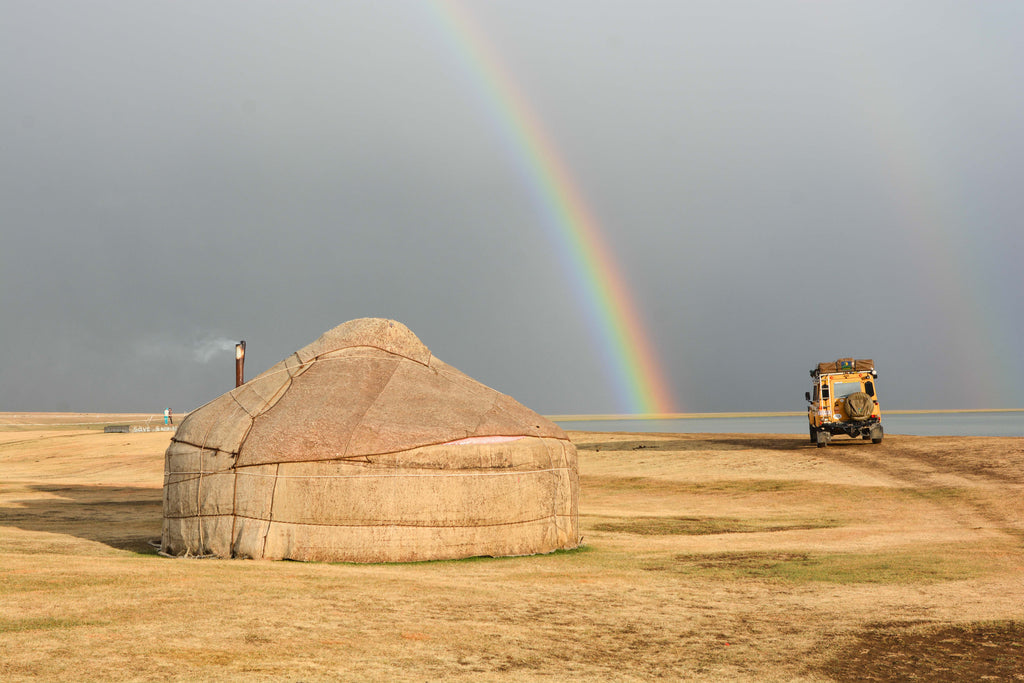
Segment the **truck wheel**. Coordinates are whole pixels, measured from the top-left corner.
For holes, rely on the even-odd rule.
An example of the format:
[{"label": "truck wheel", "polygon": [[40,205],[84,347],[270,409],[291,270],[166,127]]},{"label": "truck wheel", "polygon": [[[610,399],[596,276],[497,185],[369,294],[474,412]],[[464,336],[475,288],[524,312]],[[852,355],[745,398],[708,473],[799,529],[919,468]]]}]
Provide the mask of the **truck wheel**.
[{"label": "truck wheel", "polygon": [[810,442],[815,444],[816,440],[817,431],[813,426],[809,426],[809,430]]},{"label": "truck wheel", "polygon": [[870,437],[873,444],[877,444],[882,442],[884,434],[883,429],[881,424],[878,424],[871,427]]}]

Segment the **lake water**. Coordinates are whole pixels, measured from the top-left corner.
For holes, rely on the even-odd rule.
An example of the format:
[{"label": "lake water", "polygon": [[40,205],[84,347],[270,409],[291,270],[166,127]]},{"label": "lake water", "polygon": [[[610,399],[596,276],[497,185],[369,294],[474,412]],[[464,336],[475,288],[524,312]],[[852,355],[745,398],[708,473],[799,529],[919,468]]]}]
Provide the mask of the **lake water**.
[{"label": "lake water", "polygon": [[[806,415],[792,416],[725,417],[689,418],[666,420],[636,420],[558,421],[559,426],[567,430],[688,433],[744,433],[807,434],[808,426]],[[933,436],[1009,436],[1024,437],[1024,411],[1014,412],[930,413],[926,414],[883,414],[882,423],[886,434]]]}]

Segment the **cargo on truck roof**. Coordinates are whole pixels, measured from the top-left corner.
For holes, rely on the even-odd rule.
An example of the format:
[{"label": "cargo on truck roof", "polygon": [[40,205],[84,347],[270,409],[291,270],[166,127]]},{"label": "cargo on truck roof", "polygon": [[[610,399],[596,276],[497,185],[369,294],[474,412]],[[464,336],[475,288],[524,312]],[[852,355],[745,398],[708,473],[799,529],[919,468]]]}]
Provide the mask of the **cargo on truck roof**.
[{"label": "cargo on truck roof", "polygon": [[875,372],[874,363],[872,359],[863,359],[844,358],[831,362],[826,362],[818,363],[817,368],[810,371],[812,377],[817,375],[856,372]]}]

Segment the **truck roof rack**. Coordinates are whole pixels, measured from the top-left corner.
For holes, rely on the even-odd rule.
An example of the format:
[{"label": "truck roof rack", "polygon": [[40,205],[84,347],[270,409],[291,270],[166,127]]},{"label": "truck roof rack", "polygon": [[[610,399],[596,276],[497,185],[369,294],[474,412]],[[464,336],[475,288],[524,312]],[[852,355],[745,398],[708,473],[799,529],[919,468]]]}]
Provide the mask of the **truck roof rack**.
[{"label": "truck roof rack", "polygon": [[873,372],[875,368],[872,359],[867,359],[841,358],[833,362],[818,363],[818,367],[810,371],[810,376],[815,377],[824,374],[835,374],[857,372]]}]

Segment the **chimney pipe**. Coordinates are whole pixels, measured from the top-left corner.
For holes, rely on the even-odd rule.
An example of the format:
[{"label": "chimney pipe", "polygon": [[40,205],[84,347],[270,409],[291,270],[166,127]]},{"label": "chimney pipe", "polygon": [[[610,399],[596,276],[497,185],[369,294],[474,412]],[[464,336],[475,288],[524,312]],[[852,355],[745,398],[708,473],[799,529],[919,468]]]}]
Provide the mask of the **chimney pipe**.
[{"label": "chimney pipe", "polygon": [[244,360],[246,343],[243,339],[240,343],[236,344],[236,388],[240,386],[244,383]]}]

